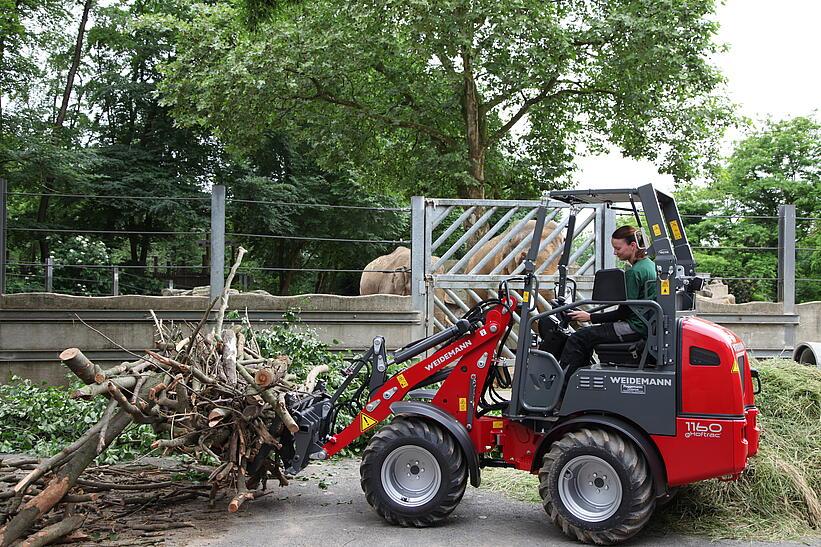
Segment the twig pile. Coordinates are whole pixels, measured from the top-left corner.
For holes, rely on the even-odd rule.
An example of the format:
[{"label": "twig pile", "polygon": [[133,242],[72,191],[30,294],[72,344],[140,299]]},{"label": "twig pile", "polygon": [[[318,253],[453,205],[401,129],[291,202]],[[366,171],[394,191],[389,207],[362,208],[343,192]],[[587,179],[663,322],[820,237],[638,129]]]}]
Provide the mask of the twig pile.
[{"label": "twig pile", "polygon": [[[178,325],[166,325],[154,316],[158,337],[158,351],[147,350],[135,360],[104,370],[92,362],[78,348],[69,348],[60,354],[61,361],[86,384],[73,395],[82,398],[107,397],[110,401],[101,419],[76,441],[51,458],[38,463],[10,488],[0,485],[0,542],[3,547],[24,536],[56,505],[79,496],[92,496],[78,477],[131,423],[150,424],[159,437],[151,447],[197,454],[207,454],[219,463],[208,478],[212,503],[218,492],[227,490],[231,499],[227,510],[235,513],[245,501],[264,495],[267,479],[274,476],[282,487],[287,485],[278,452],[282,447],[281,436],[289,436],[299,429],[288,410],[314,390],[319,375],[328,370],[325,365],[314,368],[301,382],[287,372],[292,359],[284,355],[265,359],[252,333],[247,340],[240,327],[223,328],[230,284],[245,252],[242,247],[228,277],[222,297],[214,301],[188,337]],[[214,328],[206,334],[204,328],[216,301],[220,302]],[[67,534],[68,525],[64,525],[57,533]],[[84,494],[74,492],[79,485]]]}]

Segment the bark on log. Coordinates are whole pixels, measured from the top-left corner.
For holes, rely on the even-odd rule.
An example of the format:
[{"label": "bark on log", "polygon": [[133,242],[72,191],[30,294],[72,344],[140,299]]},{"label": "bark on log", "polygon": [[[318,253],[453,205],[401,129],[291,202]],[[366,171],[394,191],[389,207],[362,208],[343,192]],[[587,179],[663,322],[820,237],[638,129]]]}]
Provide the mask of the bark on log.
[{"label": "bark on log", "polygon": [[51,544],[69,534],[82,525],[85,519],[85,515],[73,515],[47,527],[30,536],[20,543],[20,547],[40,547]]},{"label": "bark on log", "polygon": [[290,357],[286,355],[279,355],[276,359],[271,360],[270,365],[259,369],[255,374],[255,383],[262,388],[267,388],[277,383],[284,378],[291,363]]},{"label": "bark on log", "polygon": [[[278,398],[275,394],[268,390],[260,390],[258,393],[262,399],[272,407],[291,433],[294,433],[299,430],[299,426],[295,422],[293,418],[288,411],[284,401],[284,393]],[[253,376],[249,373],[245,367],[238,365],[237,369],[241,376],[252,386],[256,387]]]},{"label": "bark on log", "polygon": [[[105,379],[105,375],[100,367],[92,362],[77,348],[69,348],[60,353],[59,358],[77,377],[87,385],[96,383],[100,383]],[[103,378],[98,382],[96,379]]]},{"label": "bark on log", "polygon": [[122,376],[107,380],[101,384],[94,384],[88,385],[76,391],[72,394],[72,398],[77,398],[88,399],[100,395],[108,395],[109,383],[113,383],[121,390],[131,391],[136,385],[138,380],[138,376]]},{"label": "bark on log", "polygon": [[[35,521],[56,505],[68,492],[76,482],[79,476],[94,459],[97,455],[97,444],[96,439],[92,437],[86,441],[83,445],[65,465],[60,469],[42,492],[27,502],[19,512],[4,526],[0,530],[0,547],[6,547],[21,537],[31,528]],[[105,438],[106,446],[119,435],[132,420],[130,415],[124,411],[118,411],[109,423]]]},{"label": "bark on log", "polygon": [[230,386],[235,387],[237,384],[237,356],[238,352],[236,335],[232,329],[226,329],[222,331],[223,348],[222,355],[222,369],[227,382]]},{"label": "bark on log", "polygon": [[319,375],[327,372],[330,370],[328,365],[322,364],[314,367],[309,373],[306,378],[305,382],[303,386],[301,386],[303,390],[310,393],[314,390]]},{"label": "bark on log", "polygon": [[240,246],[238,250],[238,254],[235,262],[230,271],[225,283],[221,298],[221,302],[217,318],[216,326],[214,332],[218,334],[222,332],[222,328],[224,317],[228,304],[229,292],[231,284],[236,273],[247,250]]},{"label": "bark on log", "polygon": [[217,380],[206,374],[196,366],[191,366],[187,364],[181,363],[171,358],[160,355],[152,351],[146,350],[147,353],[161,364],[171,367],[184,374],[191,372],[197,379],[206,384],[211,385],[218,384]]}]

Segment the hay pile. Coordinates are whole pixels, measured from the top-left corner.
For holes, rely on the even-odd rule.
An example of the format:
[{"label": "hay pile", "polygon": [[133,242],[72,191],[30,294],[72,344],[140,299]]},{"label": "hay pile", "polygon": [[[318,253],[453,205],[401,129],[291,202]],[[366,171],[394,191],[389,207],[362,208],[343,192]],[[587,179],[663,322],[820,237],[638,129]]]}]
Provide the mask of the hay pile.
[{"label": "hay pile", "polygon": [[749,469],[737,483],[706,481],[684,488],[674,502],[659,511],[654,521],[656,526],[669,527],[677,531],[701,534],[714,538],[761,539],[797,539],[821,534],[821,503],[818,496],[821,491],[821,370],[785,360],[760,361],[752,365],[760,371],[763,391],[757,397],[756,402],[760,410],[761,444],[759,454],[750,460]]},{"label": "hay pile", "polygon": [[[761,375],[763,391],[757,398],[762,436],[759,454],[751,460],[747,471],[738,482],[705,481],[683,488],[673,502],[657,511],[650,523],[650,533],[675,533],[703,535],[714,539],[723,538],[769,540],[802,539],[821,537],[821,405],[821,369],[798,365],[790,360],[769,360],[752,363]],[[536,477],[512,470],[487,468],[483,472],[482,488],[503,492],[520,500],[540,503]]]}]

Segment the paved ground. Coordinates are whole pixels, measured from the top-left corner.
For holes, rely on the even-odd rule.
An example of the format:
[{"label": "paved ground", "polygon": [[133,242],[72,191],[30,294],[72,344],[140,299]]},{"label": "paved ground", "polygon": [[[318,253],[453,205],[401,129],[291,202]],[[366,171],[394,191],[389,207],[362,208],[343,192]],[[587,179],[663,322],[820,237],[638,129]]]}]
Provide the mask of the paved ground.
[{"label": "paved ground", "polygon": [[[212,513],[214,521],[212,525],[187,532],[173,540],[171,544],[201,547],[240,546],[247,547],[280,544],[292,546],[342,546],[347,545],[412,546],[446,545],[450,547],[461,546],[580,545],[566,539],[549,521],[540,506],[511,500],[502,495],[469,487],[462,501],[450,518],[441,526],[425,529],[408,529],[389,525],[369,507],[359,485],[358,460],[347,459],[307,468],[301,480],[295,480],[286,488],[275,487],[274,494],[251,503],[236,515]],[[707,542],[703,539],[659,534],[643,533],[629,545],[701,546]],[[737,541],[727,543],[731,545],[741,545]]]}]

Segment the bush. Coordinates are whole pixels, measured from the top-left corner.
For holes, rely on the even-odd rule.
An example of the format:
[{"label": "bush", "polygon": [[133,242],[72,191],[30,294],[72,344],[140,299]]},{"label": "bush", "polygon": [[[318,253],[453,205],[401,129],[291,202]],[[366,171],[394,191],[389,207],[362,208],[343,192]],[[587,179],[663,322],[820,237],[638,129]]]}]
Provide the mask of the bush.
[{"label": "bush", "polygon": [[54,271],[53,286],[54,292],[87,296],[111,294],[111,268],[91,268],[86,265],[98,265],[102,266],[111,264],[110,257],[106,246],[102,241],[94,240],[82,235],[77,235],[61,241],[52,241],[52,249],[51,256],[55,264]]},{"label": "bush", "polygon": [[[54,455],[82,435],[85,431],[99,420],[108,402],[100,397],[88,401],[73,399],[69,396],[80,384],[68,387],[53,387],[36,384],[29,380],[13,377],[9,384],[0,385],[0,452],[22,452],[42,456]],[[149,451],[154,435],[149,426],[132,425],[121,435],[109,449],[97,458],[97,463],[106,464],[134,458]]]}]

